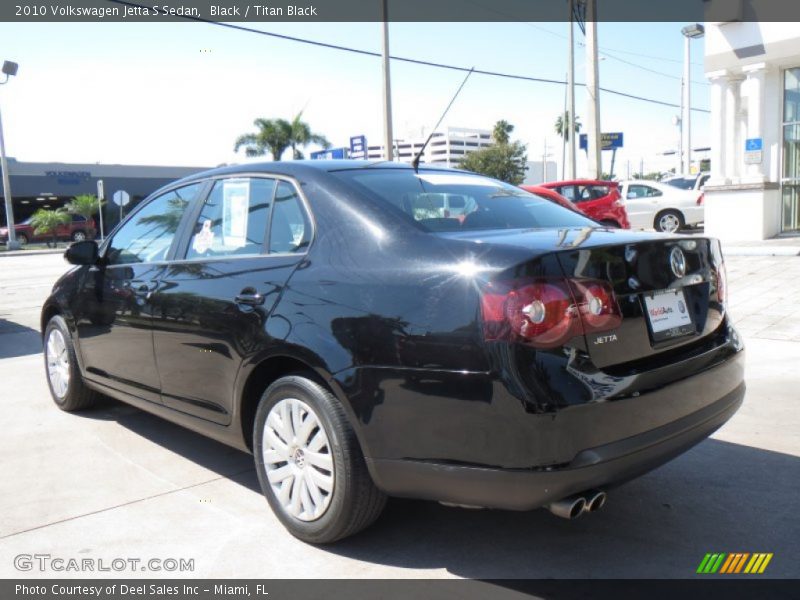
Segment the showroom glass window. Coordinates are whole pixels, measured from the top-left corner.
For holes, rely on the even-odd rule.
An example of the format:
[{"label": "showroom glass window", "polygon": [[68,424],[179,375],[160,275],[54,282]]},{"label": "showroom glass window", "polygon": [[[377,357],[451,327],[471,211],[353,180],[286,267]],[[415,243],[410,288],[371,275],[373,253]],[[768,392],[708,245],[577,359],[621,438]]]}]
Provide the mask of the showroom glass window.
[{"label": "showroom glass window", "polygon": [[196,222],[187,251],[186,258],[217,257],[251,255],[257,255],[264,251],[270,212],[276,188],[276,180],[267,178],[234,178],[220,180],[215,183],[203,206]]},{"label": "showroom glass window", "polygon": [[782,186],[782,231],[800,231],[800,68],[788,69],[784,73],[783,145]]},{"label": "showroom glass window", "polygon": [[133,214],[113,236],[106,254],[108,264],[113,265],[154,262],[165,260],[173,241],[186,208],[201,190],[202,184],[197,183],[170,191],[155,198]]},{"label": "showroom glass window", "polygon": [[311,240],[311,224],[296,188],[288,182],[281,181],[278,185],[271,223],[269,242],[269,253],[296,253],[305,251]]}]

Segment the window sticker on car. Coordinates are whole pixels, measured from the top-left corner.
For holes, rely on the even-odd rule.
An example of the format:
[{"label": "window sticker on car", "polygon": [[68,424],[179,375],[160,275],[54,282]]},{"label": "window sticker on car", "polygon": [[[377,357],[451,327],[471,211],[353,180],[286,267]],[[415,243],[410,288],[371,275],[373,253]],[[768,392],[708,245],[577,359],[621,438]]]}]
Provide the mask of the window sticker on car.
[{"label": "window sticker on car", "polygon": [[225,247],[240,248],[245,246],[247,242],[248,216],[250,189],[250,180],[233,180],[223,182],[223,243]]},{"label": "window sticker on car", "polygon": [[211,248],[213,244],[214,233],[211,229],[212,223],[211,219],[206,219],[203,223],[201,231],[194,236],[192,247],[195,252],[199,254],[203,254]]}]

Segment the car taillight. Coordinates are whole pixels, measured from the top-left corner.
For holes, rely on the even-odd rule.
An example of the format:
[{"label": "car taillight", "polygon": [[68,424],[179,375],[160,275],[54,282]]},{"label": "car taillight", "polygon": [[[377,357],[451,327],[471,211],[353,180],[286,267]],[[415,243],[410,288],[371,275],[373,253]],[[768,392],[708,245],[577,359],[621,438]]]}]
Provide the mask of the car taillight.
[{"label": "car taillight", "polygon": [[621,314],[611,287],[605,282],[590,280],[569,280],[553,278],[490,283],[484,288],[481,303],[484,336],[485,340],[503,340],[525,344],[540,348],[553,348],[564,344],[573,337],[584,333],[606,331],[618,327],[621,322]]},{"label": "car taillight", "polygon": [[615,329],[621,324],[622,316],[611,286],[607,282],[592,280],[571,280],[571,285],[577,302],[581,320],[586,333],[596,333]]},{"label": "car taillight", "polygon": [[701,193],[697,199],[696,204],[697,206],[703,205],[704,201],[704,193]]},{"label": "car taillight", "polygon": [[727,277],[725,264],[721,263],[718,267],[716,272],[717,290],[717,296],[719,304],[725,304],[727,293]]}]

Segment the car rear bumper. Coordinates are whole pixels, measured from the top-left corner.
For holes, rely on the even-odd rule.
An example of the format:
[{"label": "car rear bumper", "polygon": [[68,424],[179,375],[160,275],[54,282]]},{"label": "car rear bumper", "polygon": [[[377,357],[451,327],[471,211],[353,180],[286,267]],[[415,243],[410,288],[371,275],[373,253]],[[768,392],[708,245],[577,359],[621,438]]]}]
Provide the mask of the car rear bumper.
[{"label": "car rear bumper", "polygon": [[[745,383],[741,380],[733,389],[696,411],[653,429],[579,452],[568,465],[539,469],[506,469],[416,460],[366,459],[376,485],[389,495],[420,498],[460,504],[514,510],[527,510],[537,508],[556,500],[594,488],[608,488],[639,476],[667,462],[708,437],[739,409],[745,393]],[[670,402],[670,395],[682,393],[679,383],[642,395],[642,402]],[[708,390],[719,389],[714,379],[720,375],[717,369],[711,369],[691,379],[704,378]],[[744,360],[741,351],[732,360]]]}]

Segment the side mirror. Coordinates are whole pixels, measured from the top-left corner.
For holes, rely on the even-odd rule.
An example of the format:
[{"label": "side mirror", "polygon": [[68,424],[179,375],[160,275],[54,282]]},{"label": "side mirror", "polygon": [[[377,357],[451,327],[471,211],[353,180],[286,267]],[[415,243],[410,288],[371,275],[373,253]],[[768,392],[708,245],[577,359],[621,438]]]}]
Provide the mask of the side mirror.
[{"label": "side mirror", "polygon": [[65,252],[64,256],[67,262],[76,265],[93,265],[98,262],[99,252],[97,242],[90,240],[86,240],[72,243]]}]

